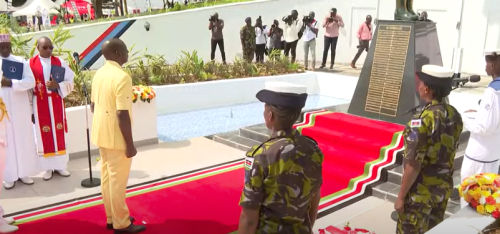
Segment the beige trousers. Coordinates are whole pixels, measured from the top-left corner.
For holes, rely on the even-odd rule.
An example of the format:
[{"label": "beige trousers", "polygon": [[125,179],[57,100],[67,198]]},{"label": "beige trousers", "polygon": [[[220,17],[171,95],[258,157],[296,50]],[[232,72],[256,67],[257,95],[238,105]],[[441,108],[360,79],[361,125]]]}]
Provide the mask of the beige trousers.
[{"label": "beige trousers", "polygon": [[120,229],[127,228],[131,223],[129,219],[130,215],[126,202],[126,190],[132,159],[126,157],[125,150],[121,150],[100,148],[100,155],[102,164],[101,173],[101,191],[107,219],[107,223],[112,223],[115,230],[116,229]]}]

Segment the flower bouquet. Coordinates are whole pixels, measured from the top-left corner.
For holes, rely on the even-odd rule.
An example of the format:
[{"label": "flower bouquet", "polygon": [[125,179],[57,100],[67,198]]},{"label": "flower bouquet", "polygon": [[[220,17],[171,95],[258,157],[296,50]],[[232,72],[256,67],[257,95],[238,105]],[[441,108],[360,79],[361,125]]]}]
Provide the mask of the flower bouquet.
[{"label": "flower bouquet", "polygon": [[491,215],[496,219],[500,218],[500,177],[498,174],[490,173],[481,173],[467,178],[459,185],[457,187],[460,197],[464,198],[465,201],[469,203],[470,206],[477,210],[478,213],[483,214],[487,214]]},{"label": "flower bouquet", "polygon": [[343,229],[338,228],[333,226],[330,226],[324,229],[319,229],[319,234],[376,234],[373,232],[371,232],[365,229],[354,228],[350,228],[349,223],[345,225]]},{"label": "flower bouquet", "polygon": [[150,101],[156,97],[156,94],[152,87],[140,85],[138,86],[134,86],[132,92],[133,90],[133,103],[135,103],[139,98],[142,102],[146,102],[150,103]]}]

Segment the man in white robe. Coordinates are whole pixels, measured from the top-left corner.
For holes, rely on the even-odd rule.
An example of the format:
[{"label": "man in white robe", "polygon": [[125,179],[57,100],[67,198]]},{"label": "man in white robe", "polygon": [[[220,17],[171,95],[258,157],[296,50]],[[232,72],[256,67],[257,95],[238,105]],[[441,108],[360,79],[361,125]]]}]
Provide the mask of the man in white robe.
[{"label": "man in white robe", "polygon": [[[485,52],[486,68],[486,73],[494,79],[484,91],[478,110],[468,110],[462,116],[465,128],[470,131],[471,135],[466,150],[461,169],[461,177],[462,181],[470,176],[481,173],[499,173],[500,147],[500,49]],[[468,205],[462,197],[460,206],[464,207]]]},{"label": "man in white robe", "polygon": [[[44,180],[50,180],[53,176],[54,171],[65,178],[71,175],[67,170],[67,165],[69,158],[66,147],[67,146],[66,139],[67,127],[64,102],[64,98],[70,94],[73,90],[73,86],[74,73],[70,68],[65,61],[52,55],[53,47],[51,40],[46,37],[42,37],[38,40],[37,47],[40,54],[30,59],[30,66],[35,78],[36,84],[33,94],[32,103],[34,116],[35,134],[37,148],[37,152],[40,157],[40,166],[41,170],[46,171],[43,177]],[[58,76],[60,73],[51,73],[54,66],[62,67],[64,70],[63,80],[58,77],[52,77],[52,75]]]},{"label": "man in white robe", "polygon": [[10,34],[0,34],[0,61],[7,60],[24,63],[22,80],[9,80],[2,76],[1,85],[7,110],[9,114],[10,120],[7,124],[7,137],[6,158],[4,176],[4,186],[7,190],[13,188],[18,180],[29,185],[35,183],[30,177],[39,173],[39,160],[36,151],[32,123],[30,116],[31,112],[28,90],[31,90],[35,85],[34,77],[28,62],[22,58],[11,54],[11,49]]},{"label": "man in white robe", "polygon": [[[3,89],[0,89],[0,181],[3,181],[3,177],[5,166],[6,153],[7,137],[7,123],[9,120],[8,112],[7,111],[6,106],[3,100]],[[4,214],[4,209],[0,205],[0,233],[10,233],[18,230],[18,226],[13,226],[14,220],[11,218],[3,218]],[[0,68],[0,78],[3,74]]]}]

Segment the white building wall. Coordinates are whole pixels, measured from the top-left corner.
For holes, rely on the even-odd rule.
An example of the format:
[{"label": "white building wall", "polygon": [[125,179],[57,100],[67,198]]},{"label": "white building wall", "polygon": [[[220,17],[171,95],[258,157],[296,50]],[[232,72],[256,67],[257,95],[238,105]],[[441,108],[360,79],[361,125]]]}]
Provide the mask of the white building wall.
[{"label": "white building wall", "polygon": [[[250,16],[254,21],[258,16],[262,16],[264,23],[270,25],[273,19],[280,19],[294,9],[298,10],[301,15],[314,11],[319,20],[327,15],[330,8],[335,7],[344,20],[345,26],[340,35],[337,47],[336,63],[349,63],[356,52],[357,39],[355,33],[367,14],[371,14],[375,18],[392,20],[395,7],[395,0],[264,0],[262,1],[210,7],[138,18],[136,22],[120,37],[130,46],[134,44],[136,49],[148,48],[149,53],[164,54],[166,59],[171,62],[175,61],[183,51],[191,51],[196,50],[200,56],[207,60],[210,58],[210,32],[207,28],[208,24],[208,18],[213,12],[218,12],[221,18],[225,20],[225,26],[224,33],[227,60],[232,60],[237,54],[241,53],[241,46],[239,38],[239,30],[244,24],[245,17]],[[463,59],[462,72],[484,74],[484,60],[482,53],[485,48],[500,48],[500,13],[500,0],[464,0],[461,47],[463,48]],[[415,0],[414,6],[417,11],[427,10],[430,19],[437,22],[438,32],[443,60],[445,66],[451,67],[453,54],[457,36],[456,26],[460,13],[459,0]],[[75,37],[66,43],[67,48],[81,53],[86,48],[108,28],[111,22],[106,22],[85,26],[78,26],[70,28]],[[320,29],[316,51],[318,67],[322,58],[324,30]],[[303,56],[303,42],[298,42],[297,55],[300,61]],[[151,26],[151,30],[147,33],[143,26],[147,21]],[[97,68],[104,63],[101,58],[92,68]],[[151,0],[153,6],[162,0]],[[365,52],[358,63],[363,63]],[[217,50],[216,57],[220,61],[220,54]],[[43,32],[38,34],[48,34]]]}]

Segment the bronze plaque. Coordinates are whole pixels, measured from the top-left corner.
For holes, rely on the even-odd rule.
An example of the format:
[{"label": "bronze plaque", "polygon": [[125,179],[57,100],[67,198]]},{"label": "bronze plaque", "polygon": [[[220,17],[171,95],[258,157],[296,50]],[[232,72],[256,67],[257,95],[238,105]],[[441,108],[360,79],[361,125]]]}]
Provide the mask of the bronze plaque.
[{"label": "bronze plaque", "polygon": [[380,25],[376,36],[377,38],[372,65],[372,69],[370,74],[368,90],[366,98],[365,111],[387,116],[394,117],[397,115],[407,56],[408,48],[410,40],[412,26],[406,25]]}]

